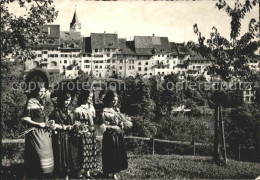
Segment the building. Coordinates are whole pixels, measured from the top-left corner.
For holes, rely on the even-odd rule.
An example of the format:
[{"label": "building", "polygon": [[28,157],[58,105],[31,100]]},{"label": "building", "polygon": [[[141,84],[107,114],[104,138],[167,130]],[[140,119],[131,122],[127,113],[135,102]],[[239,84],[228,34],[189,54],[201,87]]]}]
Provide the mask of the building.
[{"label": "building", "polygon": [[150,36],[135,36],[130,42],[123,38],[118,38],[117,33],[91,33],[89,37],[83,37],[80,32],[81,26],[75,10],[70,26],[69,31],[60,31],[60,25],[47,25],[42,28],[46,33],[46,37],[40,40],[37,44],[27,45],[30,50],[35,53],[35,59],[25,60],[25,71],[35,68],[41,68],[47,70],[50,74],[57,73],[61,73],[65,78],[70,79],[76,78],[81,71],[98,78],[110,77],[116,77],[121,78],[130,76],[134,77],[140,75],[146,77],[157,75],[164,76],[173,73],[178,74],[180,79],[184,79],[190,76],[198,76],[205,75],[204,70],[209,65],[208,61],[198,55],[191,54],[191,51],[186,47],[184,43],[179,43],[169,42],[168,37],[159,37],[154,35]]}]

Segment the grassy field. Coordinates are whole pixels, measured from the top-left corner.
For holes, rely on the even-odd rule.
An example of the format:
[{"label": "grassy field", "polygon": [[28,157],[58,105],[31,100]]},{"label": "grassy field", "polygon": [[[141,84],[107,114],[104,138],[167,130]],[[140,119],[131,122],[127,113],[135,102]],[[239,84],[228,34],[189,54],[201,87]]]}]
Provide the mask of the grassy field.
[{"label": "grassy field", "polygon": [[[205,156],[192,156],[170,155],[129,155],[129,166],[127,170],[122,171],[119,175],[120,179],[173,179],[177,178],[192,179],[192,178],[209,179],[254,179],[260,175],[260,163],[243,162],[239,161],[229,160],[227,166],[218,166],[212,162],[211,157]],[[14,174],[19,180],[22,176],[22,169],[19,170],[19,166],[22,167],[22,161],[12,163],[18,163],[15,165],[5,165],[7,160],[3,159],[2,164],[3,167],[2,172],[2,179],[14,179]],[[101,163],[99,160],[99,168],[95,173],[94,177],[100,178],[101,170]],[[21,172],[14,172],[19,171]]]}]

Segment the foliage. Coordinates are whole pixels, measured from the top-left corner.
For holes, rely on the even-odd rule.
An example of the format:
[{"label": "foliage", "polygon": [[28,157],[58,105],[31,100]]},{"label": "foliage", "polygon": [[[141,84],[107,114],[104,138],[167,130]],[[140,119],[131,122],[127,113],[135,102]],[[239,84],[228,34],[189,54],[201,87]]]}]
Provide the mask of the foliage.
[{"label": "foliage", "polygon": [[[11,54],[16,57],[20,56],[23,59],[28,58],[32,58],[33,54],[28,51],[25,51],[27,45],[37,44],[39,40],[43,40],[47,33],[42,31],[42,26],[53,21],[57,16],[58,12],[56,11],[54,6],[52,6],[53,0],[8,0],[2,0],[1,3],[1,59],[6,58],[7,55]],[[18,3],[21,8],[26,10],[26,15],[17,17],[8,9],[9,4],[13,3]]]},{"label": "foliage", "polygon": [[154,112],[153,114],[154,108],[154,101],[152,100],[150,95],[151,89],[149,85],[147,80],[141,78],[135,79],[131,77],[129,77],[125,79],[125,83],[126,89],[125,89],[120,93],[121,95],[121,111],[131,116],[141,116],[145,118],[150,118],[150,119],[154,118]]},{"label": "foliage", "polygon": [[161,124],[161,128],[160,128],[156,137],[160,138],[161,139],[166,139],[180,141],[186,141],[190,142],[194,140],[196,142],[208,142],[208,143],[213,141],[213,136],[214,130],[212,124],[212,123],[205,119],[197,119],[190,117],[183,116],[179,116],[175,117],[171,116],[163,119]]},{"label": "foliage", "polygon": [[225,0],[220,0],[216,5],[220,10],[223,9],[228,15],[231,19],[231,26],[230,41],[227,39],[221,36],[216,27],[213,27],[210,35],[210,39],[207,40],[205,45],[205,38],[200,32],[197,24],[193,25],[194,32],[198,37],[198,43],[190,42],[188,44],[190,47],[198,52],[203,56],[213,60],[213,65],[209,68],[209,72],[214,76],[220,77],[223,81],[227,81],[248,80],[255,80],[256,76],[256,72],[250,69],[247,63],[249,62],[249,58],[254,56],[254,52],[260,47],[260,42],[256,39],[260,37],[258,29],[259,29],[259,23],[255,19],[251,19],[248,31],[238,39],[240,34],[241,26],[241,20],[245,17],[246,13],[250,11],[255,5],[259,3],[259,0],[251,0],[253,1],[246,0],[243,5],[237,0],[235,2],[235,6],[233,9],[227,4]]},{"label": "foliage", "polygon": [[[18,132],[19,132],[24,128],[19,120],[20,116],[23,111],[23,106],[25,105],[26,99],[24,92],[19,85],[19,83],[23,81],[23,70],[21,65],[19,61],[9,62],[5,61],[7,62],[2,62],[1,71],[1,78],[2,82],[1,83],[2,87],[1,100],[1,117],[2,138],[4,138],[9,135],[9,138],[15,138]],[[17,83],[17,85],[13,87],[13,83]]]},{"label": "foliage", "polygon": [[152,137],[156,135],[158,130],[158,126],[154,121],[153,123],[150,119],[139,117],[141,116],[137,116],[132,118],[133,123],[133,127],[130,129],[128,133],[134,136],[145,137]]},{"label": "foliage", "polygon": [[226,127],[226,131],[227,143],[230,145],[233,157],[237,157],[238,146],[240,145],[242,149],[243,148],[249,149],[253,146],[257,150],[259,134],[258,130],[260,125],[260,110],[248,105],[243,105],[245,106],[239,106],[226,115],[225,122]]}]

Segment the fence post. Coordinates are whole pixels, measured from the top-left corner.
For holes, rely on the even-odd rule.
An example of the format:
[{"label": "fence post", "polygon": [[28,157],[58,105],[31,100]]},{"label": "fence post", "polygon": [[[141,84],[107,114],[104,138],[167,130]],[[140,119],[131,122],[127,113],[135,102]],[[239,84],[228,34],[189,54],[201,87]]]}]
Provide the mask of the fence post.
[{"label": "fence post", "polygon": [[152,144],[152,155],[154,155],[154,145],[155,141],[154,137],[151,138]]},{"label": "fence post", "polygon": [[196,148],[195,141],[193,139],[192,142],[193,154],[194,156],[196,153]]},{"label": "fence post", "polygon": [[240,161],[241,156],[240,158],[241,154],[240,156],[240,150],[241,148],[239,143],[238,146],[238,160]]}]

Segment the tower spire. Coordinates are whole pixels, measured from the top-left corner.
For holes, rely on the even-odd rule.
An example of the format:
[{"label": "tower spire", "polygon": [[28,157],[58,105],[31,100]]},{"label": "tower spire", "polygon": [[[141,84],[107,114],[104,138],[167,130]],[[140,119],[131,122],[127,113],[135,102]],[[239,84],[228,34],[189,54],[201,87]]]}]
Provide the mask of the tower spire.
[{"label": "tower spire", "polygon": [[78,5],[75,5],[75,10],[72,20],[70,24],[70,31],[79,31],[81,28],[81,23],[79,21],[78,16],[77,18],[76,7]]}]

